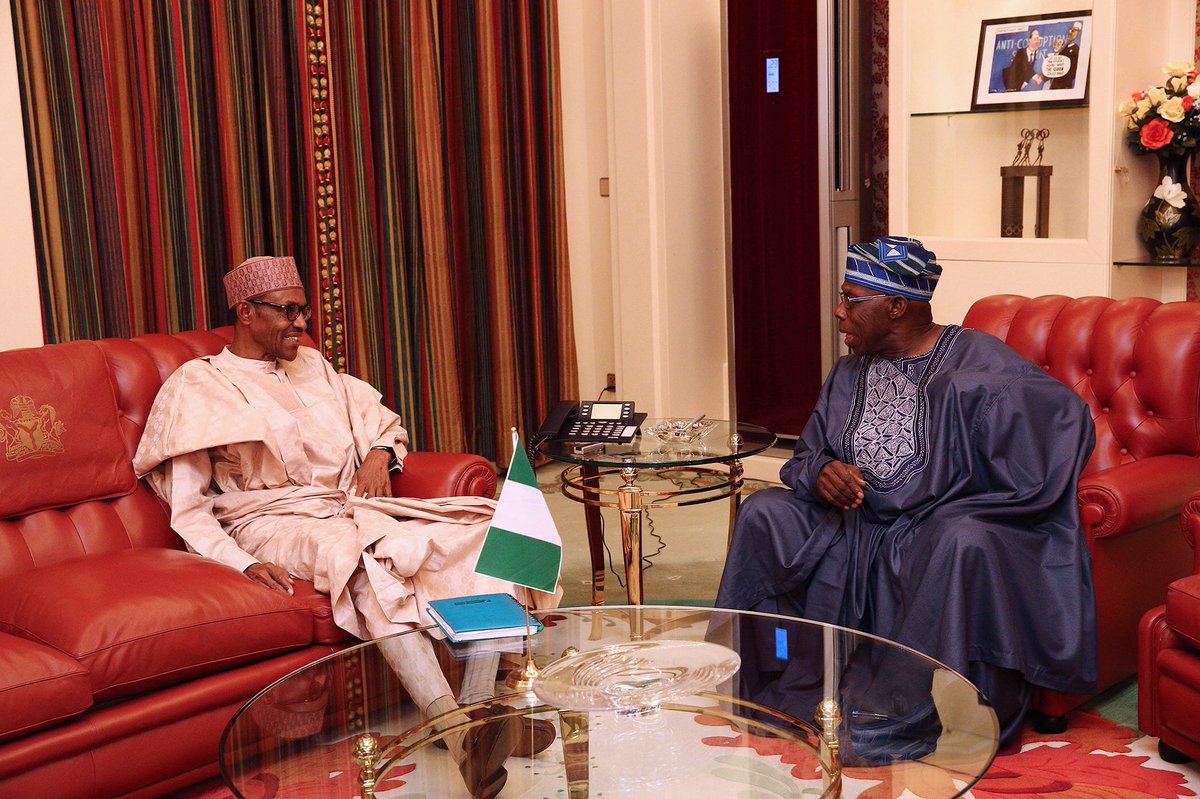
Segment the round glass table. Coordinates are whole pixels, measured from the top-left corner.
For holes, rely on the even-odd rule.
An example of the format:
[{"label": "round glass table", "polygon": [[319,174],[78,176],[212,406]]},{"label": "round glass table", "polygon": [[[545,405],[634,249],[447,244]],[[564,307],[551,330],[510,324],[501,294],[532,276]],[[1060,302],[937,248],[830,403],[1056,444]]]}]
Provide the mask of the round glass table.
[{"label": "round glass table", "polygon": [[[917,796],[933,799],[962,795],[986,772],[997,750],[998,728],[995,714],[974,685],[939,662],[886,640],[824,624],[765,614],[667,606],[610,606],[537,612],[545,629],[533,636],[456,644],[434,639],[434,648],[452,686],[471,660],[501,651],[495,696],[477,705],[491,712],[447,729],[445,720],[423,719],[387,665],[377,641],[349,648],[286,676],[255,696],[233,718],[223,736],[219,759],[223,777],[238,797],[469,797],[454,757],[437,743],[460,730],[513,717],[545,718],[557,729],[555,741],[537,755],[506,759],[507,779],[498,797],[686,797]],[[429,627],[403,635],[433,635]]]},{"label": "round glass table", "polygon": [[[764,427],[747,423],[704,419],[694,428],[685,428],[686,420],[646,419],[641,426],[642,432],[626,444],[603,444],[596,450],[583,451],[580,442],[551,439],[541,444],[538,451],[553,460],[569,464],[560,475],[561,494],[584,505],[592,573],[592,605],[604,605],[605,570],[601,508],[614,508],[619,510],[624,566],[629,602],[640,605],[643,601],[641,528],[644,511],[650,508],[672,508],[730,498],[729,536],[732,532],[743,485],[742,459],[762,452],[773,445],[777,438]],[[646,490],[639,482],[639,475],[646,474],[688,486],[664,491]]]}]

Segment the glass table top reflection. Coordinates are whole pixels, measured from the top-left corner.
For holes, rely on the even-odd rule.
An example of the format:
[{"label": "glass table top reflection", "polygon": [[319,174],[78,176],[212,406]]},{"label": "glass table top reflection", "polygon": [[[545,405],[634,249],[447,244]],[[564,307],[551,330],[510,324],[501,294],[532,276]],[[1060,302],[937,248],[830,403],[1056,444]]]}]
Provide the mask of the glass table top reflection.
[{"label": "glass table top reflection", "polygon": [[[671,419],[649,418],[642,423],[640,433],[627,443],[605,443],[597,451],[579,452],[581,442],[553,439],[545,441],[540,448],[541,452],[552,459],[560,462],[601,467],[651,468],[722,463],[755,455],[771,447],[777,439],[767,428],[745,422],[703,419],[703,434],[693,439],[672,436],[668,426]],[[653,433],[657,429],[662,433],[661,437]]]},{"label": "glass table top reflection", "polygon": [[[532,637],[528,652],[522,638],[456,644],[434,639],[435,649],[452,686],[472,659],[501,650],[495,697],[480,704],[498,714],[551,720],[558,733],[553,744],[536,756],[507,758],[507,780],[498,797],[710,797],[889,796],[954,797],[965,793],[988,769],[997,751],[998,729],[995,713],[971,683],[939,662],[885,640],[827,625],[771,615],[687,607],[613,606],[537,612],[546,629]],[[241,708],[224,733],[220,754],[221,774],[237,796],[371,797],[469,797],[451,753],[436,744],[447,732],[422,717],[401,689],[374,641],[313,663],[268,687]],[[531,686],[507,688],[529,658],[539,671]],[[426,628],[404,635],[432,635]]]}]

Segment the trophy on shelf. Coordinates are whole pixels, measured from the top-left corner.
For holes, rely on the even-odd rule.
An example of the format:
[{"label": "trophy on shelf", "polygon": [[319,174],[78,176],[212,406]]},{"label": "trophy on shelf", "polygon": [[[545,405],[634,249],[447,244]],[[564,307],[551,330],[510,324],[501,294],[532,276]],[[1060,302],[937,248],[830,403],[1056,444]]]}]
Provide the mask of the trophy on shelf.
[{"label": "trophy on shelf", "polygon": [[[1037,193],[1036,206],[1035,237],[1048,238],[1050,177],[1054,167],[1042,164],[1045,148],[1045,142],[1049,135],[1049,129],[1024,128],[1021,132],[1021,137],[1017,144],[1016,153],[1011,164],[1000,168],[1002,183],[1001,212],[1001,237],[1024,237],[1024,195],[1025,179],[1032,176],[1037,179],[1036,189]],[[1036,140],[1036,155],[1031,159],[1031,151]]]}]

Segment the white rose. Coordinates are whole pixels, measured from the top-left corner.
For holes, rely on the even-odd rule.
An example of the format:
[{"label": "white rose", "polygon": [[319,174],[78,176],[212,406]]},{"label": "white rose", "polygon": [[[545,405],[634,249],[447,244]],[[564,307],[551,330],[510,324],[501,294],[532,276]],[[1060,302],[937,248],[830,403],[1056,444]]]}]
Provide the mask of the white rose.
[{"label": "white rose", "polygon": [[1164,73],[1173,77],[1184,77],[1196,66],[1192,63],[1184,62],[1169,62],[1162,70]]},{"label": "white rose", "polygon": [[1158,111],[1160,116],[1170,122],[1177,123],[1182,121],[1184,117],[1185,111],[1181,97],[1172,97],[1159,106]]},{"label": "white rose", "polygon": [[1156,106],[1164,102],[1167,96],[1166,91],[1161,87],[1153,87],[1148,89],[1146,93],[1147,97],[1152,104]]},{"label": "white rose", "polygon": [[1137,102],[1137,106],[1132,118],[1140,122],[1149,112],[1151,108],[1151,104],[1150,100],[1145,98]]},{"label": "white rose", "polygon": [[1168,78],[1167,85],[1171,92],[1177,94],[1182,91],[1187,84],[1187,80],[1185,76],[1177,76]]},{"label": "white rose", "polygon": [[1137,103],[1131,98],[1127,98],[1119,104],[1118,109],[1119,114],[1127,117],[1132,115],[1137,108]]},{"label": "white rose", "polygon": [[1200,80],[1192,83],[1187,87],[1187,94],[1194,99],[1200,99]]}]

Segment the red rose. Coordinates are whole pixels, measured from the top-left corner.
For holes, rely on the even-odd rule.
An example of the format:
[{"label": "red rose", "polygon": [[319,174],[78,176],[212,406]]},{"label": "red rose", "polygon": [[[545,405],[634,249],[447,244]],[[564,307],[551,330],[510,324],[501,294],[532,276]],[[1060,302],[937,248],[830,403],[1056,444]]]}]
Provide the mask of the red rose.
[{"label": "red rose", "polygon": [[1196,101],[1190,95],[1183,98],[1182,103],[1185,112],[1191,111]]},{"label": "red rose", "polygon": [[1136,101],[1140,101],[1145,98],[1146,95],[1142,92],[1135,92],[1130,96]]},{"label": "red rose", "polygon": [[1140,140],[1142,145],[1149,150],[1157,150],[1169,144],[1174,137],[1174,132],[1166,121],[1160,118],[1156,118],[1145,124],[1140,130]]}]

